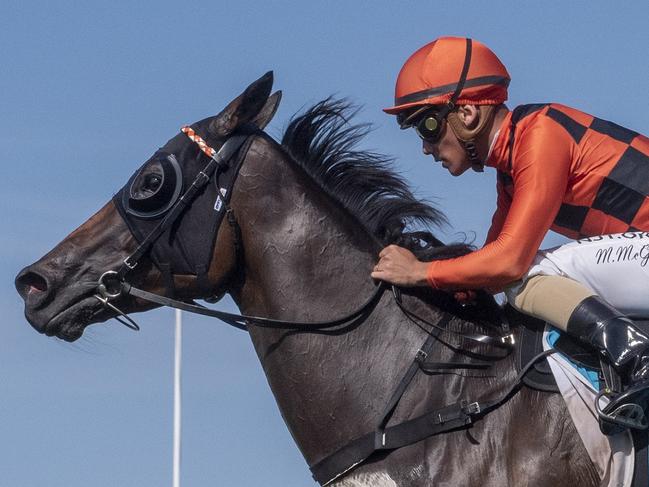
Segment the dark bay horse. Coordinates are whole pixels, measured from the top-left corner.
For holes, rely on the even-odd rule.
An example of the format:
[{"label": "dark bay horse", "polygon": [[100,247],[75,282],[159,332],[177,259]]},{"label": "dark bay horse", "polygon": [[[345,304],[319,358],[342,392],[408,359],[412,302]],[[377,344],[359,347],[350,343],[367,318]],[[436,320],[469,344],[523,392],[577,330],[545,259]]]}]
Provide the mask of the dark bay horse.
[{"label": "dark bay horse", "polygon": [[[231,219],[221,224],[213,238],[208,220],[191,228],[193,212],[216,211],[217,187],[210,183],[129,274],[128,282],[157,294],[173,293],[177,299],[211,298],[229,292],[243,313],[285,320],[325,321],[353,311],[377,290],[369,275],[382,246],[392,242],[403,243],[403,225],[415,220],[433,224],[443,218],[437,211],[417,201],[383,156],[354,150],[365,128],[347,124],[348,109],[342,102],[324,101],[292,120],[279,144],[261,132],[252,132],[229,202]],[[374,430],[388,399],[431,330],[405,319],[391,293],[386,292],[362,321],[338,329],[315,332],[250,327],[250,336],[285,421],[308,464],[312,465],[354,439]],[[522,388],[500,407],[469,427],[434,436],[396,450],[379,452],[332,483],[337,486],[599,486],[599,477],[575,430],[561,396]],[[38,332],[72,341],[80,337],[87,325],[108,320],[116,313],[96,298],[98,278],[106,271],[118,269],[143,238],[134,236],[116,199],[112,200],[41,259],[23,270],[16,279],[16,287],[25,301],[26,318]],[[512,353],[485,371],[416,374],[394,412],[390,423],[397,424],[464,398],[489,398],[505,391],[516,378]],[[271,95],[272,77],[269,73],[251,85],[218,115],[193,124],[191,128],[212,147],[220,147],[244,126],[264,127],[276,110],[280,95]],[[143,201],[167,184],[165,198],[177,197],[176,187],[167,182],[175,177],[191,182],[205,164],[206,157],[190,138],[180,133],[161,149],[167,159],[147,166],[133,179],[142,183]],[[406,308],[435,323],[444,312],[452,314],[449,330],[489,332],[491,326],[479,318],[488,308],[480,304],[467,312],[442,293],[404,290],[403,301]],[[455,335],[442,332],[429,354],[430,360],[463,362],[471,345]],[[113,303],[126,314],[150,309],[155,305],[131,296],[119,296]],[[163,260],[163,248],[178,254],[170,271],[164,272],[155,263]],[[188,271],[206,249],[211,257],[203,275]],[[146,168],[160,168],[169,163],[164,179]],[[441,258],[457,249],[440,247],[433,251]],[[144,224],[165,216],[150,213],[142,217]],[[473,352],[491,352],[481,345]]]}]

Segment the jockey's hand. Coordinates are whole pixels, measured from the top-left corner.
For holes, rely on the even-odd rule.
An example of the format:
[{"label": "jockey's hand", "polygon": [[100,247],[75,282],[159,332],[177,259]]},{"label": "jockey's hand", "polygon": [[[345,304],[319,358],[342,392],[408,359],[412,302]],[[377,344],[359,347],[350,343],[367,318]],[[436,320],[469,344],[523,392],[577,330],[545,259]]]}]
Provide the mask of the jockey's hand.
[{"label": "jockey's hand", "polygon": [[461,291],[457,291],[453,293],[454,298],[459,304],[466,305],[475,303],[477,297],[477,293],[473,290],[465,290]]},{"label": "jockey's hand", "polygon": [[412,252],[396,245],[389,245],[380,252],[378,261],[371,274],[372,278],[381,280],[393,284],[408,287],[428,285],[427,276],[428,263],[424,262],[420,262]]}]

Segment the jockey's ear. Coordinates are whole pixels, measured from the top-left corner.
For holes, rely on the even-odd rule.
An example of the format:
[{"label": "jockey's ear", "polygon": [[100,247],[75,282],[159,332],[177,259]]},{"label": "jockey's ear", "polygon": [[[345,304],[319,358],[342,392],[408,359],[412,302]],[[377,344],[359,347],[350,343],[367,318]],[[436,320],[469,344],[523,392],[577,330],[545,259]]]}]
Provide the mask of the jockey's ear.
[{"label": "jockey's ear", "polygon": [[474,105],[460,105],[457,109],[458,117],[469,131],[477,127],[480,121],[481,114],[478,106]]}]

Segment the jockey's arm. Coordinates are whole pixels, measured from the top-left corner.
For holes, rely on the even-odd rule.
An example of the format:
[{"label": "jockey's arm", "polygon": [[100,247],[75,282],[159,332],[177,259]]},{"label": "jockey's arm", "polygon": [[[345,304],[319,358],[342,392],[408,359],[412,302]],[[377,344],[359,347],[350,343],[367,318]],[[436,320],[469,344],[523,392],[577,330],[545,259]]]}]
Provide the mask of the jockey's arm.
[{"label": "jockey's arm", "polygon": [[[530,128],[521,138],[514,155],[516,161],[513,168],[514,195],[497,237],[476,252],[457,258],[431,262],[428,267],[427,278],[431,287],[443,289],[465,289],[488,288],[493,291],[498,290],[522,277],[529,267],[544,237],[558,213],[566,190],[569,174],[572,148],[565,140],[563,129],[556,124],[544,124],[543,126]],[[497,210],[491,230],[497,229],[501,216]]]},{"label": "jockey's arm", "polygon": [[497,239],[503,227],[511,205],[511,198],[507,193],[503,184],[499,178],[497,185],[497,207],[492,218],[492,222],[484,245],[487,245]]}]

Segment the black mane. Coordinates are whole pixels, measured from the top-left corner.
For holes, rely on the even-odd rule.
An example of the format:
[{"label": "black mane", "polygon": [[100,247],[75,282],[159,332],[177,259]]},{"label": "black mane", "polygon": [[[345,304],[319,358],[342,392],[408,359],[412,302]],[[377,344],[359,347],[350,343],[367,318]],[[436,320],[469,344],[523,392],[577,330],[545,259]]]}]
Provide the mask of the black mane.
[{"label": "black mane", "polygon": [[[324,191],[350,213],[355,216],[362,225],[384,245],[394,243],[410,248],[419,258],[427,260],[464,254],[470,251],[470,247],[463,244],[445,246],[427,230],[432,226],[440,226],[448,222],[442,212],[415,197],[402,177],[393,170],[393,159],[381,154],[356,149],[357,144],[372,128],[367,124],[350,124],[351,119],[359,112],[348,101],[329,98],[316,104],[291,120],[283,136],[281,144],[286,151]],[[424,226],[425,231],[408,233],[403,230],[412,224]]]}]

